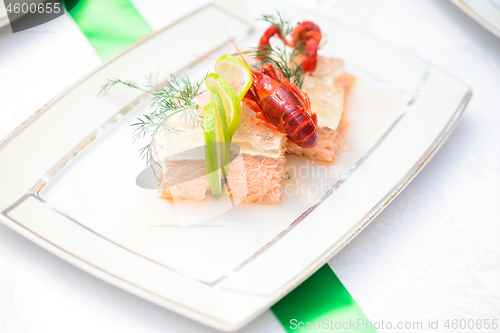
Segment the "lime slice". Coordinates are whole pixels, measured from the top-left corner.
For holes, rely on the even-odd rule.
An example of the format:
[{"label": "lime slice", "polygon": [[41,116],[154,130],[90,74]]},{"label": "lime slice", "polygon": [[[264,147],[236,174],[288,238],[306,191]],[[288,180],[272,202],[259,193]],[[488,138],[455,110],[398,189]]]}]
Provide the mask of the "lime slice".
[{"label": "lime slice", "polygon": [[223,103],[219,93],[216,87],[211,87],[209,90],[211,98],[212,103],[217,107],[216,118],[216,130],[217,150],[219,158],[219,165],[223,165],[225,167],[220,171],[224,172],[222,176],[225,178],[228,173],[229,169],[230,153],[230,145],[231,139],[229,134],[226,116]]},{"label": "lime slice", "polygon": [[222,101],[223,107],[225,111],[226,119],[228,126],[229,136],[231,139],[238,127],[240,122],[241,112],[241,102],[231,86],[230,86],[226,80],[219,75],[214,73],[212,73],[207,76],[205,82],[208,89],[215,87],[219,94]]},{"label": "lime slice", "polygon": [[216,138],[218,142],[230,142],[230,138],[228,130],[227,120],[223,103],[219,93],[216,87],[210,87],[209,90],[212,103],[217,107],[216,128],[217,128],[216,133]]},{"label": "lime slice", "polygon": [[251,70],[246,63],[242,60],[234,56],[230,55],[222,55],[217,61],[215,65],[215,72],[226,80],[233,89],[241,102],[246,93],[252,85],[252,74]]},{"label": "lime slice", "polygon": [[205,141],[205,159],[206,171],[212,195],[217,196],[221,196],[221,182],[217,151],[216,127],[217,117],[217,106],[213,103],[209,103],[204,106],[203,117],[203,126]]}]

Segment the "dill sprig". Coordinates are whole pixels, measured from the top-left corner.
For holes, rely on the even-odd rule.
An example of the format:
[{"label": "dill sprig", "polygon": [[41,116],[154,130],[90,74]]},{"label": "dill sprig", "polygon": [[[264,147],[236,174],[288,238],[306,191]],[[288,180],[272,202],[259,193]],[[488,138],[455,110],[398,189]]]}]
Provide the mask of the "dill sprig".
[{"label": "dill sprig", "polygon": [[264,14],[259,20],[265,21],[277,28],[280,33],[282,41],[285,42],[286,36],[287,36],[292,32],[294,28],[287,19],[284,18],[278,10],[276,15],[274,15]]},{"label": "dill sprig", "polygon": [[120,84],[149,93],[150,91],[144,89],[139,87],[135,82],[131,81],[123,81],[119,79],[113,79],[115,80],[107,79],[107,83],[102,86],[100,91],[98,95],[97,96],[101,95],[106,95],[112,87],[118,84]]},{"label": "dill sprig", "polygon": [[173,126],[168,122],[176,115],[185,123],[201,127],[203,118],[196,113],[200,106],[192,101],[194,98],[201,94],[199,91],[204,81],[206,76],[196,81],[192,81],[187,76],[179,80],[171,74],[169,79],[165,80],[164,86],[160,88],[154,76],[150,74],[146,88],[142,88],[132,81],[123,81],[119,79],[108,79],[106,84],[103,85],[99,94],[105,94],[114,86],[118,84],[123,85],[146,92],[152,96],[151,112],[138,118],[136,123],[132,124],[135,128],[133,134],[134,142],[142,139],[146,137],[150,138],[149,143],[139,150],[140,156],[145,159],[148,166],[152,166],[158,163],[155,151],[155,138],[160,134],[164,132],[178,135],[180,131]]},{"label": "dill sprig", "polygon": [[285,77],[292,83],[301,89],[304,78],[304,71],[302,66],[296,65],[292,62],[295,57],[303,53],[303,47],[294,47],[290,52],[284,47],[275,47],[271,46],[265,46],[253,48],[249,51],[243,52],[249,54],[254,58],[259,60],[254,66],[259,69],[264,64],[269,63],[273,64],[275,68],[280,69]]},{"label": "dill sprig", "polygon": [[283,46],[272,46],[272,45],[253,48],[249,51],[243,52],[258,60],[254,67],[258,68],[264,64],[269,63],[273,64],[275,68],[280,69],[285,77],[292,83],[301,88],[303,83],[304,71],[302,67],[293,63],[293,59],[299,55],[304,53],[305,49],[305,43],[299,43],[292,48],[287,47],[286,40],[287,36],[292,32],[294,28],[286,18],[279,12],[275,15],[263,15],[260,20],[266,21],[275,27],[280,33]]}]

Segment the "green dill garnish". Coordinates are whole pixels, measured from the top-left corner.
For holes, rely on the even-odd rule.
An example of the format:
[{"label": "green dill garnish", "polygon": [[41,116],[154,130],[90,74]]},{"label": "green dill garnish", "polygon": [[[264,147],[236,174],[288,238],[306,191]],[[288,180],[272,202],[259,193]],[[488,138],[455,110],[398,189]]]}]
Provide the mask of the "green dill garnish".
[{"label": "green dill garnish", "polygon": [[259,60],[254,66],[258,68],[264,64],[269,63],[273,64],[275,68],[279,69],[288,80],[300,88],[302,87],[304,76],[304,71],[302,66],[293,64],[292,61],[298,55],[303,53],[303,48],[293,48],[291,52],[284,47],[261,46],[263,47],[252,48],[251,51],[244,52]]},{"label": "green dill garnish", "polygon": [[285,43],[286,36],[287,36],[293,31],[294,27],[282,16],[280,12],[277,11],[277,15],[273,15],[265,14],[259,20],[265,21],[269,23],[273,26],[276,27],[279,32],[281,36],[282,41]]},{"label": "green dill garnish", "polygon": [[269,63],[273,64],[275,68],[281,70],[284,76],[292,83],[301,88],[303,83],[303,79],[304,71],[302,67],[296,65],[292,62],[295,57],[304,53],[305,47],[305,43],[300,43],[292,48],[287,47],[286,37],[294,30],[293,26],[278,11],[276,15],[264,15],[260,20],[268,22],[277,29],[280,33],[283,46],[281,47],[271,45],[253,48],[249,51],[243,52],[250,55],[259,61],[253,67],[258,68],[264,64]]},{"label": "green dill garnish", "polygon": [[172,73],[167,81],[166,79],[164,86],[160,88],[152,75],[149,76],[146,88],[142,88],[132,81],[123,81],[119,79],[112,80],[108,79],[106,84],[103,85],[99,94],[105,94],[114,86],[118,84],[123,85],[146,92],[152,96],[151,112],[140,117],[137,122],[131,125],[135,127],[133,134],[134,142],[146,137],[150,138],[149,144],[139,150],[141,157],[145,159],[148,166],[153,166],[153,164],[158,164],[154,147],[156,136],[164,132],[175,134],[179,134],[181,131],[172,126],[169,122],[173,116],[178,115],[182,121],[188,124],[201,127],[202,123],[202,117],[198,115],[196,111],[201,107],[192,100],[200,94],[199,90],[204,81],[206,76],[197,81],[191,81],[188,77],[184,77],[179,81]]}]

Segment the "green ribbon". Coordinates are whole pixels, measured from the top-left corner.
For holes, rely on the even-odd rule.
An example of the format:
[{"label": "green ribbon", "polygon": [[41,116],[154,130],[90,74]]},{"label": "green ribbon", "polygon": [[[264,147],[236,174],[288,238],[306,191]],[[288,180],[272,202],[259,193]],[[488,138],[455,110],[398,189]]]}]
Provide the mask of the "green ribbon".
[{"label": "green ribbon", "polygon": [[327,331],[346,332],[376,333],[368,319],[361,309],[340,281],[327,263],[308,279],[270,309],[272,310],[287,332],[314,331],[329,332]]},{"label": "green ribbon", "polygon": [[[321,332],[333,331],[350,332],[376,333],[376,330],[367,325],[368,319],[329,266],[327,264],[271,308],[274,313],[288,333],[312,329],[318,329],[318,323],[322,325]],[[105,60],[136,41],[151,33],[152,29],[129,0],[81,0],[74,6],[74,0],[66,0],[66,7],[71,8],[69,13],[101,58]],[[362,320],[365,325],[353,329],[352,322],[360,324]],[[68,3],[72,1],[72,6]]]},{"label": "green ribbon", "polygon": [[153,32],[149,25],[129,0],[80,0],[69,12],[75,22],[93,47],[102,59],[105,60],[136,41]]}]

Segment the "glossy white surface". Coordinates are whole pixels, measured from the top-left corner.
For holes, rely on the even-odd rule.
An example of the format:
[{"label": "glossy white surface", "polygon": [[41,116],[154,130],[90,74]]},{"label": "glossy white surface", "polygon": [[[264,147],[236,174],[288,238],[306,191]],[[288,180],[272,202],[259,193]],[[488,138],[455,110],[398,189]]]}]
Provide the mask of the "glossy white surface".
[{"label": "glossy white surface", "polygon": [[472,18],[474,19],[480,24],[498,37],[500,37],[500,2],[497,0],[452,0],[454,3]]},{"label": "glossy white surface", "polygon": [[4,3],[3,0],[0,4],[0,29],[10,23],[9,22],[9,21]]},{"label": "glossy white surface", "polygon": [[[450,71],[472,85],[475,95],[459,126],[435,158],[400,197],[366,230],[331,263],[344,284],[372,320],[405,319],[444,317],[485,318],[499,312],[495,297],[500,294],[493,283],[498,277],[498,246],[495,238],[494,213],[496,188],[498,184],[498,140],[495,130],[498,120],[498,80],[500,51],[493,37],[451,5],[433,2],[407,2],[404,6],[395,0],[379,3],[346,1],[320,7],[336,16],[393,42],[422,56],[427,60]],[[61,331],[79,321],[77,331],[102,331],[109,330],[159,332],[207,332],[211,330],[129,295],[87,275],[60,260],[1,226],[2,269],[0,283],[6,304],[1,310],[0,327],[12,331]],[[279,332],[283,330],[268,313],[246,328],[246,332]],[[418,302],[397,303],[403,295]],[[429,29],[415,29],[424,20]],[[447,252],[447,244],[452,248],[459,243],[458,249]],[[429,314],[428,304],[437,304]],[[426,303],[418,303],[422,296]],[[483,196],[478,193],[492,193]],[[89,317],[96,320],[83,320]]]}]

